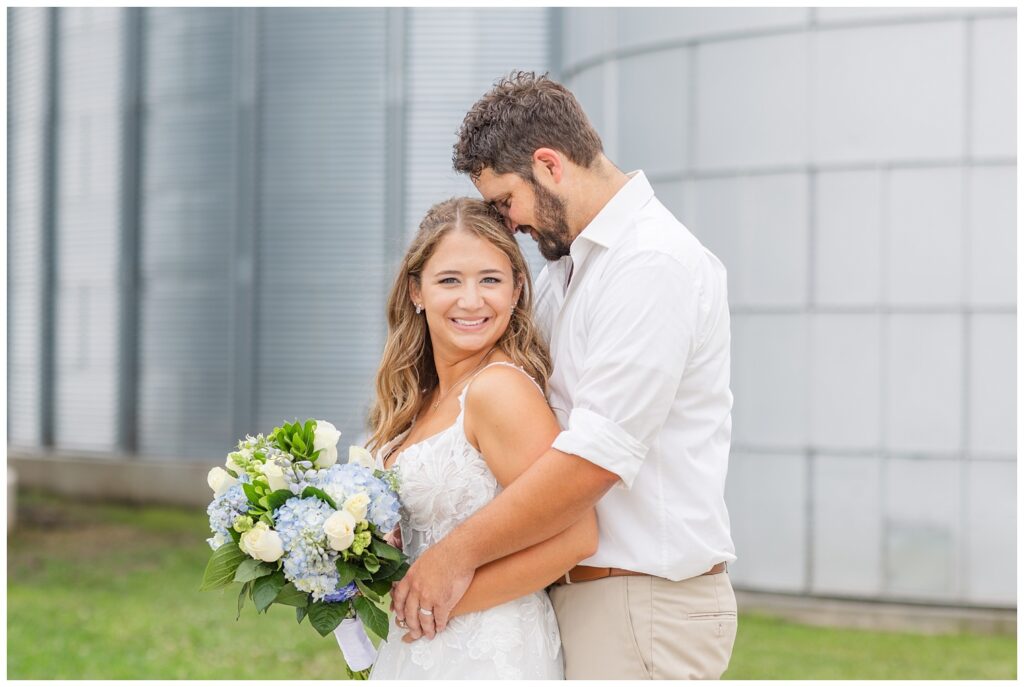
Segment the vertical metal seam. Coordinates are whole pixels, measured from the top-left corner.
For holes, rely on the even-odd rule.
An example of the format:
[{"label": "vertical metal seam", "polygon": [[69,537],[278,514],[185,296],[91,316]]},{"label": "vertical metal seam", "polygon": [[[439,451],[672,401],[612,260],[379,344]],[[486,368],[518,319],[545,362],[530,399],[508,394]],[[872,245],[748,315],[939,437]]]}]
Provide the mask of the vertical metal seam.
[{"label": "vertical metal seam", "polygon": [[255,348],[258,344],[257,333],[256,280],[258,253],[257,238],[258,234],[259,138],[259,55],[258,51],[260,8],[240,8],[234,10],[232,28],[235,45],[232,68],[233,101],[232,106],[236,135],[235,139],[233,192],[236,199],[232,208],[233,220],[230,224],[233,250],[230,262],[231,290],[232,344],[229,351],[233,359],[230,398],[232,405],[232,436],[236,437],[251,433],[256,413],[253,385],[257,366]]},{"label": "vertical metal seam", "polygon": [[[808,26],[804,38],[807,59],[804,73],[805,105],[807,115],[803,155],[808,167],[806,179],[807,198],[806,217],[807,221],[805,279],[805,305],[807,324],[806,334],[810,347],[808,353],[812,361],[820,355],[819,343],[815,335],[818,315],[814,312],[817,301],[817,283],[815,270],[818,247],[817,233],[818,205],[818,173],[814,163],[813,148],[815,117],[813,92],[815,59],[810,54],[816,32],[814,26]],[[805,591],[812,595],[815,585],[815,537],[816,531],[815,510],[815,484],[816,470],[819,453],[814,440],[813,423],[809,407],[805,407],[805,434],[804,439],[807,443],[805,495]],[[805,381],[805,398],[809,404],[813,401],[813,384],[814,364]]]},{"label": "vertical metal seam", "polygon": [[973,98],[974,88],[973,76],[974,18],[968,17],[964,23],[964,66],[963,70],[964,106],[964,154],[965,164],[961,171],[961,266],[962,272],[961,297],[963,313],[960,319],[962,326],[961,339],[962,343],[961,398],[961,454],[959,464],[960,510],[958,519],[957,546],[958,560],[955,591],[960,601],[966,601],[968,595],[970,571],[969,564],[969,517],[971,474],[969,457],[971,441],[970,423],[971,415],[971,378],[970,371],[973,339],[971,330],[973,323],[971,300],[971,252],[970,248],[971,190],[974,178],[974,167],[972,161]]},{"label": "vertical metal seam", "polygon": [[[685,162],[684,176],[691,178],[697,167],[698,117],[697,101],[698,97],[698,75],[699,43],[687,47],[688,69],[687,67],[688,78],[687,91],[688,95],[687,110],[687,138],[686,142],[687,158]],[[692,179],[688,179],[688,185],[692,186]]]},{"label": "vertical metal seam", "polygon": [[[818,455],[818,451],[813,440],[813,428],[809,406],[805,408],[805,432],[804,436],[806,455],[805,510],[805,591],[811,594],[814,584],[814,550],[815,518],[814,487],[815,465]],[[806,177],[807,189],[807,263],[805,267],[807,280],[805,293],[806,301],[805,309],[812,310],[815,300],[814,259],[816,251],[817,187],[817,176],[813,166]],[[809,311],[805,316],[806,327],[805,336],[809,346],[808,353],[812,360],[820,353],[815,335],[817,314]],[[812,402],[814,364],[805,379],[804,397],[808,403]]]},{"label": "vertical metal seam", "polygon": [[562,48],[563,43],[562,38],[564,23],[564,17],[565,7],[548,7],[547,11],[548,15],[547,27],[548,35],[548,60],[554,79],[560,82],[564,82],[564,56]]},{"label": "vertical metal seam", "polygon": [[45,124],[43,157],[42,228],[43,233],[41,250],[43,266],[41,309],[40,376],[40,443],[42,447],[52,448],[54,444],[55,406],[55,389],[56,273],[57,172],[57,134],[59,114],[57,84],[59,76],[59,26],[61,9],[54,7],[47,10],[46,120]]},{"label": "vertical metal seam", "polygon": [[122,66],[123,72],[121,121],[122,133],[120,208],[120,229],[121,249],[119,258],[120,268],[120,352],[118,356],[120,369],[118,427],[119,447],[129,458],[137,455],[138,381],[139,265],[141,206],[141,180],[142,81],[144,70],[143,21],[145,8],[125,8],[123,35]]},{"label": "vertical metal seam", "polygon": [[[251,212],[250,242],[252,249],[252,258],[250,262],[249,309],[250,317],[248,332],[251,343],[248,370],[251,379],[255,380],[259,371],[258,347],[262,339],[258,335],[260,324],[258,276],[260,265],[260,244],[262,212],[261,194],[264,159],[262,150],[263,134],[262,128],[263,102],[263,59],[262,50],[264,35],[264,19],[269,9],[255,8],[252,15],[251,30],[252,128],[250,161],[251,165],[251,183],[252,197],[250,202]],[[247,420],[250,426],[255,426],[258,416],[256,401],[259,397],[257,393],[250,393],[252,399]]]},{"label": "vertical metal seam", "polygon": [[885,598],[891,588],[890,540],[892,527],[887,489],[889,481],[891,466],[889,426],[889,396],[890,390],[889,339],[892,318],[888,308],[881,305],[888,302],[888,251],[891,222],[890,194],[891,170],[883,166],[879,173],[880,194],[879,261],[880,267],[878,301],[881,311],[879,323],[879,462],[879,501],[881,505],[880,547],[879,564],[881,569],[879,596]]},{"label": "vertical metal seam", "polygon": [[[406,205],[405,201],[406,179],[406,141],[407,111],[406,46],[409,39],[407,17],[409,8],[386,8],[385,25],[386,74],[385,99],[385,137],[387,148],[384,195],[385,199],[385,211],[383,236],[385,263],[380,271],[382,293],[387,293],[392,272],[390,268],[391,262],[397,262],[402,253],[406,235]],[[386,337],[386,324],[383,318],[379,318],[375,336],[379,336],[382,343]]]}]

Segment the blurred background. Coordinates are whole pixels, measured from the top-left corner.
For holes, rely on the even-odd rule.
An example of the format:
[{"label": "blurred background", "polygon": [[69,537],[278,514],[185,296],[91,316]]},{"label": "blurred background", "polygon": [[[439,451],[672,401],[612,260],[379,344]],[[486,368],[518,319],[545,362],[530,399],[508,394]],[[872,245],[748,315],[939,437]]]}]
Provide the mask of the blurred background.
[{"label": "blurred background", "polygon": [[[86,517],[50,514],[36,490],[80,501],[191,505],[198,515],[211,497],[204,478],[243,435],[269,431],[284,420],[324,417],[342,429],[342,445],[361,442],[385,332],[384,302],[406,242],[429,205],[453,195],[477,195],[470,183],[451,172],[451,147],[464,113],[498,77],[514,69],[548,71],[576,93],[621,170],[644,169],[661,200],[727,265],[733,323],[734,439],[727,496],[739,560],[729,571],[748,601],[839,624],[900,625],[893,617],[944,618],[934,626],[1014,629],[1016,602],[1016,10],[1012,8],[721,8],[331,9],[125,8],[12,8],[7,10],[8,145],[7,230],[8,487],[23,486],[22,510],[9,509],[9,528]],[[544,264],[528,237],[521,242],[535,272]]]}]

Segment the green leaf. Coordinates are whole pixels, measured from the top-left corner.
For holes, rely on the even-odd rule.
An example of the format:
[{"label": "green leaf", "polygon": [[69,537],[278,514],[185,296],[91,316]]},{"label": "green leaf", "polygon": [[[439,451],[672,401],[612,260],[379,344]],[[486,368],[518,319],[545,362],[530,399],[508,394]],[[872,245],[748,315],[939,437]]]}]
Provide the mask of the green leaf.
[{"label": "green leaf", "polygon": [[248,558],[239,565],[235,573],[234,581],[246,583],[256,579],[270,574],[274,571],[273,567],[262,561],[252,558]]},{"label": "green leaf", "polygon": [[363,564],[366,570],[370,573],[376,573],[380,569],[380,565],[379,561],[375,555],[371,553],[366,553],[363,558]]},{"label": "green leaf", "polygon": [[395,547],[388,544],[374,537],[371,541],[371,550],[378,558],[393,561],[401,561],[403,555],[401,551]]},{"label": "green leaf", "polygon": [[267,511],[273,511],[280,507],[294,496],[290,490],[286,489],[282,489],[273,492],[266,497],[267,501]]},{"label": "green leaf", "polygon": [[262,577],[255,580],[253,590],[253,600],[258,612],[263,612],[272,604],[279,593],[285,585],[285,577],[283,571],[278,571],[268,576]]},{"label": "green leaf", "polygon": [[390,583],[400,581],[408,571],[410,566],[408,562],[403,562],[394,572],[385,577],[381,576],[376,577],[376,581],[386,581]]},{"label": "green leaf", "polygon": [[247,583],[243,585],[240,591],[237,601],[237,610],[236,621],[240,620],[240,615],[245,603],[248,593],[249,589],[248,588],[251,584],[251,582],[247,582]]},{"label": "green leaf", "polygon": [[374,589],[362,581],[356,579],[355,583],[357,587],[363,595],[375,601],[381,601],[381,595]]},{"label": "green leaf", "polygon": [[320,602],[314,602],[308,608],[308,613],[310,622],[320,635],[325,637],[335,629],[348,614],[349,602],[330,603]]},{"label": "green leaf", "polygon": [[259,520],[265,523],[272,528],[275,524],[270,514],[265,512],[260,515]]},{"label": "green leaf", "polygon": [[305,454],[306,450],[306,444],[303,440],[301,436],[297,434],[294,438],[293,445],[300,453]]},{"label": "green leaf", "polygon": [[312,419],[307,419],[304,425],[304,434],[307,436],[312,436],[315,432],[316,422]]},{"label": "green leaf", "polygon": [[229,535],[236,545],[240,542],[241,533],[237,532],[232,526],[227,529]]},{"label": "green leaf", "polygon": [[392,586],[392,582],[381,580],[373,580],[375,581],[361,582],[357,582],[357,585],[361,585],[360,590],[364,586],[368,588],[377,595],[378,600],[382,600],[390,591]]},{"label": "green leaf", "polygon": [[260,495],[256,489],[255,485],[251,483],[242,483],[242,488],[249,502],[253,504],[259,504]]},{"label": "green leaf", "polygon": [[211,556],[204,573],[200,591],[206,591],[225,587],[232,582],[237,568],[248,556],[239,549],[238,545],[233,542],[228,542],[217,549]]},{"label": "green leaf", "polygon": [[302,498],[306,498],[315,496],[326,502],[333,508],[338,509],[333,499],[320,489],[312,486],[307,486],[302,493]]},{"label": "green leaf", "polygon": [[380,560],[380,569],[372,575],[372,579],[377,580],[383,580],[389,578],[401,565],[400,561]]},{"label": "green leaf", "polygon": [[290,582],[283,586],[278,594],[274,599],[274,603],[277,603],[305,609],[309,601],[309,594],[298,589]]},{"label": "green leaf", "polygon": [[268,503],[268,498],[265,494],[264,496],[259,497],[258,504],[265,509],[269,510]]},{"label": "green leaf", "polygon": [[296,615],[297,623],[301,624],[307,613],[306,606],[299,608],[298,606],[296,609]]},{"label": "green leaf", "polygon": [[339,574],[339,580],[337,584],[339,588],[352,582],[356,577],[359,571],[353,564],[346,562],[339,558],[336,562],[336,568]]},{"label": "green leaf", "polygon": [[356,597],[353,601],[357,614],[362,621],[374,634],[383,639],[387,639],[388,631],[388,618],[387,614],[368,599],[363,597]]}]

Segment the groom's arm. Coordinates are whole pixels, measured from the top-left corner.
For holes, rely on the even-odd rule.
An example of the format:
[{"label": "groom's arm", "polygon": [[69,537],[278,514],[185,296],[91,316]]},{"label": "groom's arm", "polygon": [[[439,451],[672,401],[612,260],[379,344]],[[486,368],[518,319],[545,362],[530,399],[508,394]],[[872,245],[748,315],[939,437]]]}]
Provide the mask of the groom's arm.
[{"label": "groom's arm", "polygon": [[419,608],[433,609],[436,631],[442,631],[458,598],[451,598],[451,587],[466,589],[476,568],[555,536],[577,521],[619,480],[619,476],[579,457],[552,448],[491,502],[419,557],[406,576],[392,592],[397,618],[406,622],[414,639],[425,633],[431,638],[436,633],[429,627],[421,630]]}]

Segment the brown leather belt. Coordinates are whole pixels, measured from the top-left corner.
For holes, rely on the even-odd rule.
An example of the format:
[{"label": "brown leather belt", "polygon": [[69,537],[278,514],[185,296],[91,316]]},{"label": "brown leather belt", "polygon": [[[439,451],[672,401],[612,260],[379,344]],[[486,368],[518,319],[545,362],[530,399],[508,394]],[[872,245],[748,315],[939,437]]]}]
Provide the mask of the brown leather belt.
[{"label": "brown leather belt", "polygon": [[[606,578],[608,577],[648,575],[647,573],[637,572],[619,568],[609,567],[595,567],[578,565],[566,573],[563,577],[558,579],[554,584],[572,584]],[[719,574],[726,571],[727,567],[726,563],[722,562],[715,565],[710,569],[698,576]]]}]

